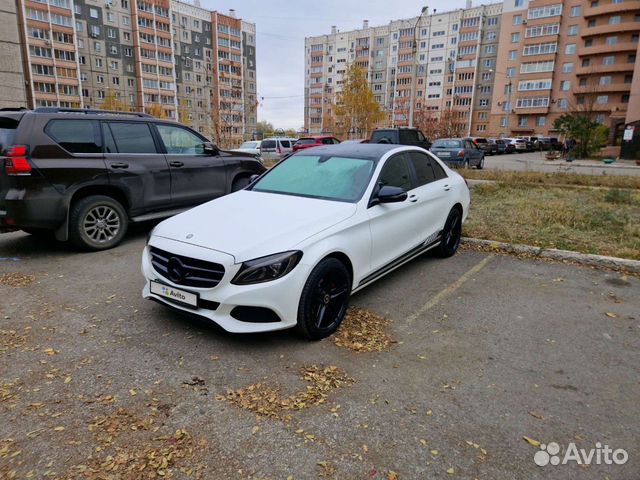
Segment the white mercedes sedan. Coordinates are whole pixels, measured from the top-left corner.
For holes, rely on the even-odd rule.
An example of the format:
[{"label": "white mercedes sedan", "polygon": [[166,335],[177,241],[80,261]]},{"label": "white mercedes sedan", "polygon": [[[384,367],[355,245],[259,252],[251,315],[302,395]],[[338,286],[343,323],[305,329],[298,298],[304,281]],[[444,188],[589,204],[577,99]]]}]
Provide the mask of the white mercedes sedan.
[{"label": "white mercedes sedan", "polygon": [[454,255],[460,244],[462,224],[468,214],[470,195],[465,180],[429,152],[417,147],[377,144],[339,144],[303,150],[285,159],[256,179],[245,189],[206,203],[162,222],[151,233],[142,257],[142,272],[146,279],[143,296],[178,310],[209,319],[229,332],[259,332],[297,327],[309,339],[320,339],[332,334],[344,318],[351,295],[414,258],[430,250],[442,258]]}]

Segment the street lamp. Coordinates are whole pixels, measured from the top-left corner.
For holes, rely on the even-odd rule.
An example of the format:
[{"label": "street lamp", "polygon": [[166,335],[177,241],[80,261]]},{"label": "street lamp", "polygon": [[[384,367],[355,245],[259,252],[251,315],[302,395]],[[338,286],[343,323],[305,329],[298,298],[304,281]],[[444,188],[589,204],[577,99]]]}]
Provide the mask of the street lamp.
[{"label": "street lamp", "polygon": [[414,28],[414,36],[412,48],[413,62],[413,66],[411,88],[410,100],[409,119],[409,127],[413,127],[414,115],[415,101],[417,72],[418,66],[417,47],[418,43],[417,32],[418,26],[423,17],[428,11],[428,6],[422,7],[421,13],[416,22]]}]

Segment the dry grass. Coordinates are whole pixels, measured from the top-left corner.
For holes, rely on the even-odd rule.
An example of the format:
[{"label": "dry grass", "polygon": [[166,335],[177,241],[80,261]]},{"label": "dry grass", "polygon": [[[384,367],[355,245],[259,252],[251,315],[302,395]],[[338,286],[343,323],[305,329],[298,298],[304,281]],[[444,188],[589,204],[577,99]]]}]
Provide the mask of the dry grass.
[{"label": "dry grass", "polygon": [[516,172],[512,171],[494,170],[461,170],[457,170],[467,179],[492,180],[513,184],[567,185],[620,188],[631,189],[640,189],[640,176],[587,175],[571,173]]},{"label": "dry grass", "polygon": [[549,186],[539,187],[499,183],[475,186],[472,190],[472,203],[469,217],[464,229],[464,235],[476,238],[554,248],[640,260],[640,192],[632,191],[581,189],[571,189]]}]

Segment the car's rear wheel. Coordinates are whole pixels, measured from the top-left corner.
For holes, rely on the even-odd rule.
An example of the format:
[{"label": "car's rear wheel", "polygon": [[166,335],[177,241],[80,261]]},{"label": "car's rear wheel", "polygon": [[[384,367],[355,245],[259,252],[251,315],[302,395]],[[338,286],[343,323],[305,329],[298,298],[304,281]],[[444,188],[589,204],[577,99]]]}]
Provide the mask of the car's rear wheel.
[{"label": "car's rear wheel", "polygon": [[230,191],[235,192],[241,190],[248,186],[250,182],[250,177],[244,176],[234,179],[234,180],[232,184],[232,190]]},{"label": "car's rear wheel", "polygon": [[477,166],[477,169],[483,169],[484,167],[485,158],[484,155],[483,155],[480,160],[480,161]]},{"label": "car's rear wheel", "polygon": [[125,235],[128,226],[126,213],[122,205],[116,200],[110,197],[101,195],[93,195],[82,199],[72,205],[69,220],[69,238],[73,244],[82,249],[92,251],[109,249],[119,244]]},{"label": "car's rear wheel", "polygon": [[441,242],[437,249],[438,255],[443,258],[447,258],[453,256],[457,251],[461,242],[462,222],[462,213],[458,208],[454,208],[450,212],[443,228]]},{"label": "car's rear wheel", "polygon": [[334,258],[328,258],[321,261],[312,271],[308,278],[301,295],[298,311],[297,328],[307,339],[316,340],[324,338],[335,332],[343,320],[347,311],[351,290],[351,277],[349,271],[342,262]]}]

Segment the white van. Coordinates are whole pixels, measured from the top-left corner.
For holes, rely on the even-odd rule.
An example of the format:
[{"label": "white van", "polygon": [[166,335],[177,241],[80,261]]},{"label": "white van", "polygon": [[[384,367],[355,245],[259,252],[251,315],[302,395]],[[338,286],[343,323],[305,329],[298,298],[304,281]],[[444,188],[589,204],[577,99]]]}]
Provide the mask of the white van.
[{"label": "white van", "polygon": [[278,160],[286,154],[291,152],[297,139],[289,137],[270,137],[262,140],[260,147],[260,154],[264,160]]}]

